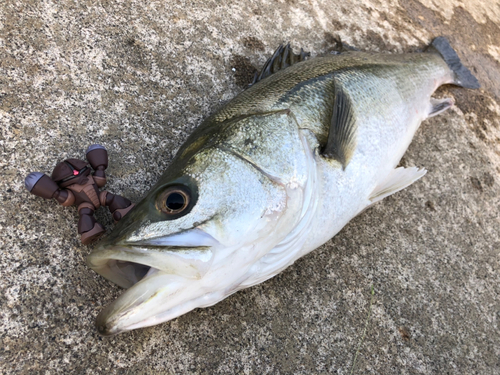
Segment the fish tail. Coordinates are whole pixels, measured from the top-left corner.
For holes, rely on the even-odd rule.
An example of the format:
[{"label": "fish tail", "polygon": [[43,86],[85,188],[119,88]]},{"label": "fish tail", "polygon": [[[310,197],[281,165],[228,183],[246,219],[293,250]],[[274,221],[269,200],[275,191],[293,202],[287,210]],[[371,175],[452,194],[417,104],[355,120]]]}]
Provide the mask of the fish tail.
[{"label": "fish tail", "polygon": [[425,52],[437,53],[441,56],[455,75],[454,84],[466,88],[476,89],[480,87],[480,85],[476,77],[471,72],[471,71],[462,64],[457,54],[446,38],[441,36],[434,39]]}]

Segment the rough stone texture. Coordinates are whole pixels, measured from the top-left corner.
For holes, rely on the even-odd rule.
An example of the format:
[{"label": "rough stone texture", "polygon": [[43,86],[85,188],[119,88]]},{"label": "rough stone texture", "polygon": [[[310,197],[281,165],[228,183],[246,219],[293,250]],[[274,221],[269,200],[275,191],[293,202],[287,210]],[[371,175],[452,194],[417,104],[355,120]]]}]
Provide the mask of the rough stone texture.
[{"label": "rough stone texture", "polygon": [[[146,373],[257,373],[270,374],[351,373],[354,357],[359,346],[354,374],[500,374],[500,223],[498,209],[500,202],[500,10],[498,1],[418,0],[270,1],[92,1],[6,0],[0,3],[0,170],[0,277],[0,373]],[[86,268],[84,260],[90,249],[80,244],[76,232],[76,211],[29,195],[22,186],[25,175],[32,171],[49,172],[64,157],[81,157],[89,143],[104,143],[110,154],[108,189],[136,200],[156,181],[188,134],[217,106],[234,96],[282,40],[317,54],[327,53],[334,47],[334,35],[362,50],[397,52],[421,50],[434,36],[446,35],[466,63],[474,71],[484,88],[475,92],[449,87],[437,94],[454,96],[457,107],[424,123],[402,163],[427,168],[430,172],[414,186],[388,198],[352,221],[338,236],[270,281],[234,295],[211,308],[194,311],[168,323],[109,338],[98,337],[93,321],[103,306],[119,296],[121,290]],[[98,219],[111,227],[109,214],[100,209]]]}]

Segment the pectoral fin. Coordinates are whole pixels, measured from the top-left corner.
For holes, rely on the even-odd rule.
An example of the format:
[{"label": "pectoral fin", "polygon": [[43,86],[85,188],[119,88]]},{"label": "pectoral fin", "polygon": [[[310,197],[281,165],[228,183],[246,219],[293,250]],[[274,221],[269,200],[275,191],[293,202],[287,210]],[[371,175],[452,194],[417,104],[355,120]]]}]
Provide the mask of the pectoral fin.
[{"label": "pectoral fin", "polygon": [[351,100],[340,84],[335,82],[335,95],[333,111],[327,143],[323,150],[322,154],[326,157],[335,159],[341,163],[343,170],[346,168],[355,151],[357,128],[354,116],[352,103]]},{"label": "pectoral fin", "polygon": [[420,169],[420,171],[417,167],[403,168],[405,167],[400,167],[393,170],[386,179],[379,184],[370,195],[369,200],[373,203],[377,202],[388,196],[393,194],[407,187],[425,175],[427,171],[424,169]]}]

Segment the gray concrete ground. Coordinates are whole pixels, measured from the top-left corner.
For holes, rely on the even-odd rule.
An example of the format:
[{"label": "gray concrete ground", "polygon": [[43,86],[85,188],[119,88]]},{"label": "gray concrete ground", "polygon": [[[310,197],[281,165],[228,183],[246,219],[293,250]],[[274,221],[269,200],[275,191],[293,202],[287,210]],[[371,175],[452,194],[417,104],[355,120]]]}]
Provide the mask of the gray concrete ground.
[{"label": "gray concrete ground", "polygon": [[[0,373],[128,373],[132,374],[179,373],[311,374],[318,373],[361,374],[500,374],[500,225],[498,209],[500,201],[500,5],[496,0],[418,0],[268,1],[95,1],[5,0],[0,3],[0,202],[0,338]],[[166,324],[109,338],[98,336],[93,321],[103,306],[118,297],[121,290],[87,268],[84,259],[91,249],[78,243],[76,210],[29,195],[22,186],[25,175],[32,171],[50,172],[57,162],[67,157],[81,157],[89,143],[103,143],[110,152],[108,189],[136,200],[156,181],[188,134],[217,106],[237,94],[280,42],[288,41],[317,55],[327,53],[333,48],[335,35],[362,50],[396,52],[421,50],[434,36],[445,35],[484,86],[476,92],[450,87],[439,91],[438,96],[454,96],[457,107],[423,124],[402,163],[427,168],[430,172],[415,185],[383,201],[352,221],[338,236],[275,278],[234,295],[211,308],[194,311]],[[98,219],[111,228],[110,215],[100,209]],[[360,350],[353,370],[353,362],[358,346]]]}]

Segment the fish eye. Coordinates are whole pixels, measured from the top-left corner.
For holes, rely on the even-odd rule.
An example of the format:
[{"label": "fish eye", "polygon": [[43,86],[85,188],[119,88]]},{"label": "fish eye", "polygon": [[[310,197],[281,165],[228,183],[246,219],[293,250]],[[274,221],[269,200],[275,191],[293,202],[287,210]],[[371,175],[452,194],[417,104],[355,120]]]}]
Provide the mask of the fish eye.
[{"label": "fish eye", "polygon": [[160,195],[157,200],[157,208],[167,215],[177,215],[183,213],[187,209],[190,204],[191,198],[190,190],[185,186],[173,186],[168,188],[162,193]]}]

